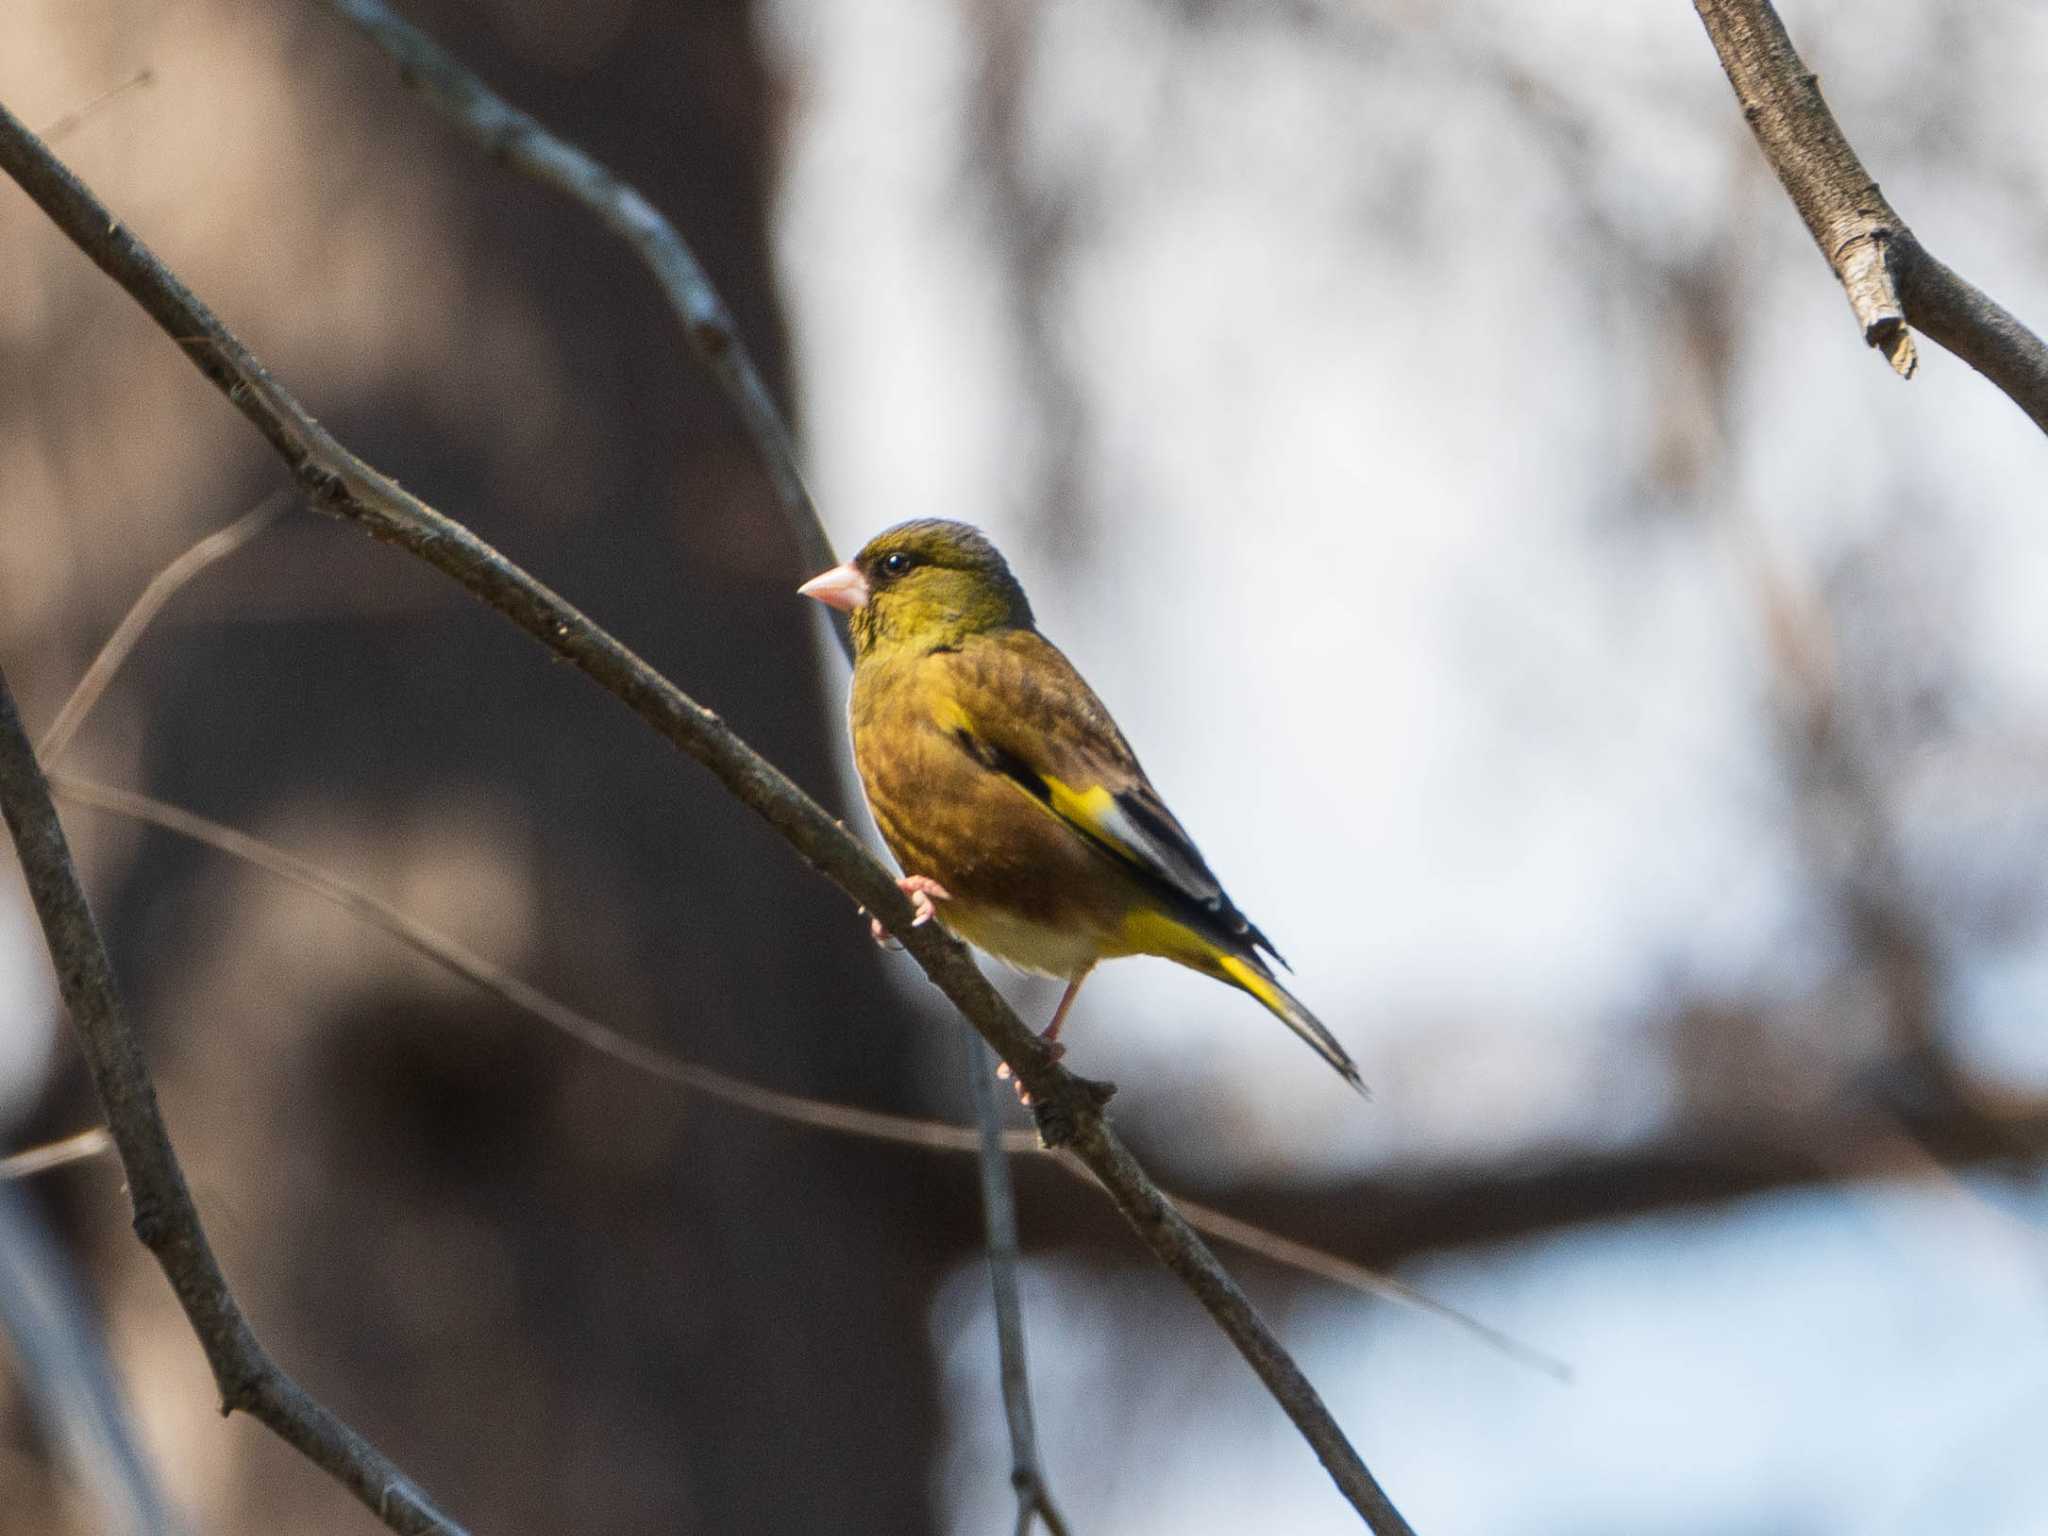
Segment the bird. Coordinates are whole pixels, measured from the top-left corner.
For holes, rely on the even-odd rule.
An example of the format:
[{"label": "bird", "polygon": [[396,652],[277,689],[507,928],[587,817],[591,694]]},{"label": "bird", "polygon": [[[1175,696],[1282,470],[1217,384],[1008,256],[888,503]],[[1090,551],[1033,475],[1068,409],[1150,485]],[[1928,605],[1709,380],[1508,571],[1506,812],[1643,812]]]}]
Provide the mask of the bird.
[{"label": "bird", "polygon": [[811,577],[797,592],[846,614],[855,652],[849,710],[855,766],[878,830],[901,868],[917,926],[931,920],[1014,968],[1066,980],[1066,988],[1042,1038],[1063,1054],[1059,1036],[1083,983],[1100,961],[1135,955],[1159,956],[1245,991],[1290,1028],[1362,1095],[1366,1091],[1357,1067],[1333,1034],[1277,980],[1272,962],[1288,968],[1270,941],[1235,905],[1153,785],[1107,709],[1067,657],[1039,631],[1024,590],[991,540],[965,522],[929,518],[903,522],[876,535],[850,560]]}]

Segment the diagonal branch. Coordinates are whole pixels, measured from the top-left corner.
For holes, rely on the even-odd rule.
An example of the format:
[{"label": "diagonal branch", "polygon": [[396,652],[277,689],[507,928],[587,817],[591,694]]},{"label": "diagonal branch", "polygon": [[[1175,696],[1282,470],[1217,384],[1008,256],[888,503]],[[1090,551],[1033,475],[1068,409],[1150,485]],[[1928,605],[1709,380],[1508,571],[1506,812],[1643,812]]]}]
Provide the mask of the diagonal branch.
[{"label": "diagonal branch", "polygon": [[103,1126],[93,1126],[55,1141],[32,1147],[0,1158],[0,1183],[33,1177],[49,1170],[102,1155],[114,1146],[111,1136]]},{"label": "diagonal branch", "polygon": [[[715,378],[760,454],[809,575],[838,562],[801,472],[791,434],[729,310],[686,241],[645,195],[578,147],[503,99],[438,43],[377,0],[322,0],[398,64],[402,80],[488,158],[559,193],[587,211],[635,251],[656,281],[699,363]],[[977,1085],[974,1101],[980,1130],[981,1186],[1001,1370],[1017,1483],[1037,1491],[1055,1536],[1065,1536],[1044,1489],[1029,1418],[1028,1376],[1016,1279],[1019,1245],[1014,1187],[1007,1159],[996,1152],[1003,1135],[1000,1104]],[[850,631],[839,614],[828,621],[843,654],[852,659]],[[960,1024],[969,1059],[978,1065],[982,1054],[966,1020]]]},{"label": "diagonal branch", "polygon": [[2006,310],[1933,257],[1893,209],[1850,146],[1769,0],[1693,0],[1758,144],[1842,285],[1868,344],[1882,351],[1901,377],[1911,378],[1918,358],[1909,326],[1917,328],[1980,372],[2048,432],[2048,348]]},{"label": "diagonal branch", "polygon": [[[327,901],[511,1007],[633,1071],[667,1081],[754,1115],[828,1133],[939,1152],[974,1152],[983,1144],[978,1128],[843,1104],[769,1088],[648,1046],[566,1004],[369,892],[273,844],[154,798],[59,772],[50,776],[58,798],[161,829],[237,859]],[[1197,1230],[1299,1273],[1436,1317],[1519,1362],[1558,1380],[1569,1380],[1570,1369],[1554,1357],[1385,1274],[1283,1236],[1173,1193],[1173,1203]],[[99,1147],[69,1145],[103,1133],[89,1131],[67,1141],[0,1159],[0,1179],[25,1175],[93,1154]],[[1048,1154],[1030,1131],[1001,1131],[997,1145],[1006,1155]],[[1084,1167],[1064,1154],[1052,1157],[1057,1167],[1087,1183],[1091,1178]]]},{"label": "diagonal branch", "polygon": [[634,251],[651,273],[681,323],[694,355],[719,385],[762,454],[800,552],[812,571],[838,562],[800,471],[792,438],[730,312],[687,242],[644,194],[600,162],[500,96],[425,33],[392,12],[381,0],[321,0],[322,4],[353,25],[399,66],[402,80],[490,160],[551,189],[588,210]]},{"label": "diagonal branch", "polygon": [[155,575],[107,639],[37,745],[38,756],[47,766],[61,757],[148,625],[167,602],[202,571],[235,552],[271,525],[292,504],[292,498],[281,490],[265,497],[234,520],[194,544]]},{"label": "diagonal branch", "polygon": [[66,112],[39,131],[46,143],[54,143],[77,131],[106,107],[132,90],[153,85],[156,78],[153,67],[144,66],[122,82],[101,92],[80,105]]},{"label": "diagonal branch", "polygon": [[717,715],[687,696],[616,639],[463,526],[436,511],[349,452],[276,382],[236,337],[22,125],[0,107],[0,163],[61,230],[142,306],[271,443],[315,505],[432,564],[611,693],[672,744],[708,768],[734,797],[769,823],[803,858],[896,933],[917,963],[1013,1069],[1032,1095],[1042,1137],[1070,1149],[1092,1172],[1139,1236],[1210,1312],[1289,1416],[1349,1501],[1380,1536],[1412,1530],[1363,1463],[1308,1380],[1236,1284],[1123,1145],[1102,1114],[1110,1089],[1072,1076],[983,976],[962,945],[934,925],[912,928],[910,904],[887,871],[840,823],[737,736]]},{"label": "diagonal branch", "polygon": [[108,956],[76,875],[63,831],[4,675],[0,673],[0,800],[65,999],[127,1176],[137,1235],[157,1259],[204,1350],[226,1411],[246,1411],[335,1477],[394,1531],[460,1536],[460,1528],[435,1509],[406,1475],[365,1439],[310,1396],[269,1357],[240,1310],[208,1242],[170,1141],[140,1043],[125,1017]]},{"label": "diagonal branch", "polygon": [[[162,800],[58,771],[49,775],[53,791],[62,800],[171,833],[240,861],[327,902],[516,1010],[628,1069],[764,1117],[826,1132],[939,1151],[974,1151],[979,1136],[970,1128],[777,1091],[660,1050],[567,1005],[529,982],[368,891],[276,845]],[[1020,1130],[1003,1133],[1000,1144],[1006,1152],[1037,1151],[1037,1137]]]},{"label": "diagonal branch", "polygon": [[[156,798],[45,768],[55,796],[185,838],[314,895],[520,1012],[628,1068],[768,1119],[828,1133],[939,1152],[1049,1156],[1062,1171],[1086,1184],[1092,1176],[1070,1157],[1049,1152],[1032,1132],[1004,1129],[992,1080],[984,1070],[970,1080],[987,1093],[989,1113],[972,1128],[780,1091],[656,1050],[571,1007],[378,897],[281,847]],[[1532,1369],[1565,1381],[1571,1372],[1560,1360],[1388,1276],[1169,1193],[1195,1229],[1304,1275],[1436,1317]],[[160,571],[120,621],[57,716],[79,728],[92,709],[88,688],[100,696],[157,614],[195,577],[259,532],[273,497],[267,497],[232,523],[203,537]],[[114,1144],[102,1126],[0,1158],[0,1184],[105,1153]],[[992,1198],[984,1200],[990,1249],[1003,1246],[998,1226],[1009,1233],[1008,1251],[1015,1255],[1015,1215]],[[38,757],[48,763],[56,733],[54,725],[38,746]],[[1004,1368],[1023,1361],[1021,1344],[1001,1351]],[[1021,1318],[1013,1289],[1007,1309],[998,1301],[998,1314]],[[1035,1438],[1026,1423],[1025,1445],[1035,1466]]]},{"label": "diagonal branch", "polygon": [[[824,1100],[770,1088],[658,1050],[574,1008],[362,888],[276,845],[152,797],[58,772],[49,776],[57,798],[160,829],[244,862],[331,904],[512,1008],[631,1070],[684,1088],[750,1114],[825,1133],[937,1152],[973,1153],[985,1146],[982,1129]],[[1570,1369],[1554,1357],[1389,1276],[1171,1193],[1174,1203],[1196,1229],[1290,1270],[1436,1317],[1527,1367],[1566,1381]],[[0,1181],[32,1174],[106,1150],[98,1129],[0,1159]],[[1005,1155],[1050,1156],[1056,1167],[1087,1184],[1088,1170],[1065,1154],[1051,1154],[1030,1131],[998,1129],[996,1147]],[[989,1073],[980,1072],[977,1080],[994,1089]]]}]

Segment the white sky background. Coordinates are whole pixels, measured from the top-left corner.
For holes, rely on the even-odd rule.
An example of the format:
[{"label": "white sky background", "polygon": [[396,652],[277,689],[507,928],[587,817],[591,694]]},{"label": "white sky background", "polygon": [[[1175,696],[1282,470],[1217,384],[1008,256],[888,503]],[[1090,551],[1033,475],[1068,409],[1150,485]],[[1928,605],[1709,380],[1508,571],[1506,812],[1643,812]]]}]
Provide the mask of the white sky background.
[{"label": "white sky background", "polygon": [[[2048,843],[2048,514],[2042,438],[2007,400],[1931,344],[1911,385],[1860,345],[1842,295],[1760,160],[1689,5],[1212,5],[1066,0],[1044,5],[1027,83],[1026,183],[1081,210],[1045,304],[1082,405],[1079,538],[1064,547],[1038,523],[1039,454],[988,194],[969,148],[979,10],[963,0],[779,0],[770,33],[798,92],[777,236],[814,486],[843,548],[906,516],[959,515],[986,527],[1013,558],[1045,626],[1096,684],[1234,895],[1296,962],[1300,991],[1352,1046],[1378,1096],[1368,1109],[1249,1001],[1157,962],[1128,962],[1092,980],[1074,1021],[1076,1066],[1123,1083],[1119,1112],[1158,1165],[1203,1173],[1450,1160],[1654,1132],[1673,1093],[1659,1028],[1684,1007],[1773,1000],[1771,1049],[1859,1061],[1874,1043],[1830,1023],[1831,909],[1810,882],[1770,713],[1767,645],[1728,519],[1757,528],[1773,561],[1835,604],[1841,673],[1885,698],[1931,687],[1947,723],[1876,735],[1918,896],[1937,917],[1968,1066],[2035,1089],[2048,1077],[2048,967],[2035,896]],[[1375,1467],[1425,1531],[1890,1531],[1970,1489],[1969,1531],[2048,1531],[2048,1484],[2017,1453],[2048,1438],[2040,1213],[1952,1251],[1955,1193],[1788,1198],[1446,1261],[1420,1278],[1575,1361],[1584,1379],[1560,1392],[1434,1326],[1335,1301],[1288,1324]],[[1931,248],[2035,324],[2048,323],[2048,10],[2012,1],[1939,8],[1868,1],[1789,6],[1787,20],[1863,156]],[[1053,1480],[1086,1530],[1352,1529],[1325,1480],[1231,1359],[1147,1385],[1129,1308],[1180,1305],[1160,1286],[1123,1298],[1053,1264],[1035,1270],[1034,1358]],[[993,1528],[1006,1501],[986,1320],[974,1268],[935,1323],[953,1383],[962,1463],[941,1494],[965,1531]],[[1681,319],[1691,273],[1733,281],[1726,436],[1706,408]],[[1992,891],[2018,892],[2022,921],[1978,921]],[[1174,1501],[1138,1465],[1163,1454]]]}]

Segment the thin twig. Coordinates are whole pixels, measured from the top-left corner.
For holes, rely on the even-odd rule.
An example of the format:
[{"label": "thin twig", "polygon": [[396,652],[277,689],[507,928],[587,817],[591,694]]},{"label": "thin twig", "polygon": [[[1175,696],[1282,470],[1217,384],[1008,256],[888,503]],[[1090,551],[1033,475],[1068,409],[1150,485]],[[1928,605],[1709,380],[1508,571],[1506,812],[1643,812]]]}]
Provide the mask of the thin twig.
[{"label": "thin twig", "polygon": [[[56,795],[169,832],[265,871],[336,906],[509,1005],[629,1068],[693,1089],[727,1105],[806,1128],[933,1151],[982,1153],[985,1185],[990,1148],[1004,1157],[1046,1153],[1033,1133],[1002,1130],[998,1098],[985,1071],[970,1080],[990,1100],[975,1129],[780,1092],[654,1050],[551,997],[452,939],[360,888],[273,844],[155,798],[58,772],[48,774]],[[1564,1381],[1571,1373],[1560,1361],[1387,1276],[1174,1195],[1194,1226],[1281,1266],[1436,1316],[1524,1363]],[[93,706],[89,685],[99,694],[148,625],[186,583],[253,533],[270,498],[235,523],[201,539],[149,583],[58,715],[80,726]],[[0,1158],[0,1181],[29,1176],[112,1149],[112,1140],[102,1127]],[[1013,1269],[1017,1251],[1014,1194],[1008,1177],[984,1204],[990,1248],[1003,1250],[1013,1263],[991,1262],[992,1270]],[[1055,1166],[1086,1184],[1094,1182],[1083,1165],[1061,1156]],[[1013,1360],[1023,1361],[1019,1323],[1019,1348],[1000,1350],[1007,1386]],[[1021,1317],[1013,1284],[1006,1309],[998,1296],[997,1314]],[[983,1046],[964,1022],[972,1041],[971,1059],[979,1059]],[[1028,1379],[1015,1372],[1023,1388],[1028,1429]],[[54,726],[38,755],[48,758]],[[223,541],[239,528],[243,539]]]},{"label": "thin twig", "polygon": [[[436,41],[392,12],[381,0],[322,0],[399,65],[401,80],[494,162],[536,181],[584,208],[635,251],[657,283],[696,357],[723,391],[764,462],[807,576],[838,562],[798,463],[794,440],[729,310],[686,240],[644,194],[582,150],[499,96]],[[1003,1380],[1028,1382],[1027,1364],[1021,1355],[1022,1323],[1015,1311],[1016,1204],[1007,1160],[984,1151],[981,1181]],[[975,1105],[984,1147],[1002,1138],[1001,1107],[992,1095],[976,1094]],[[850,630],[835,613],[826,621],[847,660],[853,659]],[[959,1026],[968,1054],[979,1055],[971,1026],[964,1018]],[[1036,1468],[1036,1451],[1013,1443],[1013,1457]],[[1013,1410],[1008,1417],[1014,1433],[1020,1421]]]},{"label": "thin twig", "polygon": [[0,1158],[0,1183],[31,1177],[51,1169],[98,1156],[114,1147],[113,1138],[104,1126],[93,1126],[55,1141],[29,1148]]},{"label": "thin twig", "polygon": [[[527,1016],[629,1068],[765,1118],[839,1135],[943,1153],[975,1153],[983,1144],[979,1128],[856,1107],[770,1089],[649,1047],[537,989],[515,974],[393,905],[280,847],[153,797],[57,772],[49,777],[58,798],[170,832],[249,864],[332,904]],[[1559,1360],[1388,1276],[1181,1197],[1170,1195],[1197,1229],[1288,1269],[1440,1318],[1506,1355],[1560,1380],[1569,1379],[1569,1368]],[[1008,1156],[1048,1154],[1033,1132],[1000,1131],[998,1146]],[[1067,1156],[1056,1156],[1053,1164],[1086,1185],[1094,1182],[1085,1166]],[[14,1155],[26,1160],[52,1152],[56,1144]]]},{"label": "thin twig", "polygon": [[1461,1329],[1510,1358],[1561,1383],[1571,1383],[1575,1374],[1568,1363],[1390,1276],[1246,1222],[1217,1209],[1176,1195],[1174,1199],[1185,1219],[1211,1237],[1249,1250],[1279,1265],[1434,1316]]},{"label": "thin twig", "polygon": [[289,491],[281,487],[225,526],[197,542],[154,576],[101,648],[37,746],[38,757],[48,767],[61,757],[148,625],[171,598],[203,570],[235,552],[274,522],[293,502]]},{"label": "thin twig", "polygon": [[1769,0],[1693,0],[1758,144],[1842,285],[1868,344],[1882,351],[1900,376],[1910,378],[1918,365],[1910,324],[1981,372],[2048,433],[2048,348],[2015,317],[1933,257],[1891,206],[1847,141]]},{"label": "thin twig", "polygon": [[[192,1536],[192,1529],[164,1493],[112,1363],[93,1285],[75,1270],[57,1235],[18,1193],[0,1184],[0,1350],[8,1360],[11,1397],[25,1396],[41,1418],[47,1441],[66,1452],[77,1487],[90,1492],[100,1518],[91,1527],[118,1536]],[[31,1497],[18,1476],[10,1478],[9,1508],[20,1513],[8,1522],[44,1530],[85,1528]]]},{"label": "thin twig", "polygon": [[137,1235],[158,1260],[204,1350],[225,1411],[247,1411],[342,1483],[395,1532],[459,1536],[460,1528],[436,1509],[406,1475],[367,1440],[308,1395],[268,1356],[250,1328],[218,1266],[173,1150],[139,1041],[125,1018],[108,956],[82,890],[49,791],[5,679],[0,672],[0,801],[74,1026],[128,1180]]},{"label": "thin twig", "polygon": [[1011,1067],[1031,1095],[1041,1134],[1049,1145],[1071,1147],[1142,1239],[1210,1312],[1311,1446],[1347,1499],[1380,1536],[1411,1530],[1336,1423],[1319,1394],[1193,1228],[1176,1212],[1111,1129],[1102,1111],[1111,1088],[1075,1077],[990,984],[962,945],[935,923],[913,928],[910,903],[886,868],[814,800],[744,742],[716,714],[690,698],[605,630],[456,521],[449,519],[355,456],[327,432],[220,321],[13,115],[0,107],[0,162],[59,229],[139,303],[274,447],[316,506],[416,555],[447,575],[611,693],[672,744],[708,768],[734,797],[770,824],[803,858],[898,935],[908,953]]},{"label": "thin twig", "polygon": [[[831,1132],[949,1152],[974,1151],[979,1141],[973,1129],[782,1093],[673,1056],[641,1042],[553,998],[515,974],[378,897],[273,844],[152,797],[58,772],[49,776],[54,790],[65,800],[156,827],[217,850],[322,898],[521,1012],[633,1070],[771,1118]],[[1008,1151],[1034,1150],[1036,1137],[1020,1129],[1005,1139]]]},{"label": "thin twig", "polygon": [[1017,1499],[1016,1536],[1027,1536],[1034,1516],[1041,1518],[1051,1536],[1067,1536],[1067,1529],[1046,1486],[1038,1451],[1029,1385],[1018,1274],[1020,1259],[1013,1185],[1009,1177],[991,1178],[993,1170],[1007,1170],[993,1060],[978,1036],[967,1039],[967,1071],[976,1114],[985,1232],[997,1340],[1000,1388],[1011,1448],[1011,1483]]},{"label": "thin twig", "polygon": [[104,91],[54,120],[40,132],[45,143],[55,143],[73,133],[96,113],[114,100],[134,89],[151,85],[156,81],[153,68],[145,65],[124,81]]},{"label": "thin twig", "polygon": [[[324,899],[511,1006],[629,1068],[693,1089],[734,1107],[805,1128],[935,1151],[981,1153],[985,1213],[1005,1396],[1017,1466],[1037,1467],[1031,1419],[1017,1289],[1001,1275],[1015,1272],[1017,1252],[1014,1186],[1008,1178],[990,1181],[989,1159],[1048,1152],[1031,1132],[1005,1131],[981,1044],[968,1028],[977,1128],[853,1107],[773,1090],[655,1050],[560,1002],[381,899],[276,845],[153,797],[53,771],[49,782],[59,797],[164,830],[233,857]],[[1195,1228],[1287,1268],[1439,1317],[1520,1362],[1563,1381],[1572,1374],[1566,1364],[1395,1279],[1170,1193]],[[141,634],[176,594],[210,564],[236,549],[275,515],[274,498],[267,498],[231,525],[205,536],[152,579],[59,712],[58,723],[80,726]],[[0,1180],[26,1177],[112,1149],[111,1139],[102,1127],[0,1158]],[[1084,1166],[1069,1157],[1054,1157],[1055,1166],[1087,1185],[1094,1181]],[[1019,1499],[1022,1514],[1053,1508],[1040,1481],[1035,1499]],[[55,724],[38,751],[46,761],[66,744]]]},{"label": "thin twig", "polygon": [[763,455],[803,559],[812,572],[837,562],[800,471],[791,436],[730,312],[689,245],[646,196],[601,163],[501,97],[431,38],[376,0],[321,0],[322,4],[355,27],[399,66],[402,80],[492,161],[546,186],[593,213],[640,257],[680,320],[694,354],[720,386]]}]

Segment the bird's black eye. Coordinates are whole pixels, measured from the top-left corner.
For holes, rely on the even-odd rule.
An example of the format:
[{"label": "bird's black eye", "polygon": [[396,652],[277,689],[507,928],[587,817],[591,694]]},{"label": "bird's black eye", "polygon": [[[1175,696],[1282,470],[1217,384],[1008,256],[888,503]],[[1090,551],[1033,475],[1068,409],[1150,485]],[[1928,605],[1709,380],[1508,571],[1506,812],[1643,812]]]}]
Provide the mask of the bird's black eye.
[{"label": "bird's black eye", "polygon": [[912,556],[902,551],[896,551],[885,555],[880,564],[883,573],[890,576],[901,576],[909,570],[914,562]]}]

